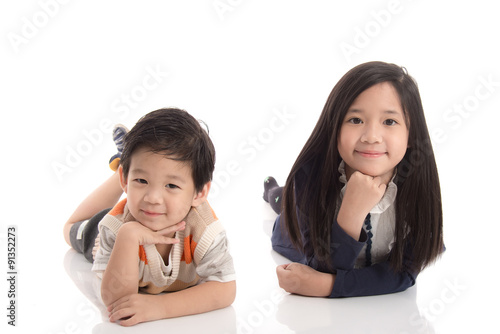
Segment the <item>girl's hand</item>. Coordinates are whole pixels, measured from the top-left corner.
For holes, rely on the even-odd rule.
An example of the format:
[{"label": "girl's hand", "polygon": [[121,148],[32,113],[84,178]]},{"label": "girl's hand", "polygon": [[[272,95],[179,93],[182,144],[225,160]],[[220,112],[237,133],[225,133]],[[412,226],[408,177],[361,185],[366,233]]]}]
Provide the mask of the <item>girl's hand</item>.
[{"label": "girl's hand", "polygon": [[143,322],[161,319],[163,318],[162,309],[157,302],[158,296],[134,293],[135,294],[128,295],[121,298],[109,306],[108,305],[109,318],[110,322],[117,322],[122,326],[131,326]]},{"label": "girl's hand", "polygon": [[292,263],[283,265],[277,267],[276,270],[279,282],[279,286],[287,292],[307,296],[325,297],[330,295],[333,288],[335,277],[334,275],[320,272],[315,270],[308,266],[297,263]]},{"label": "girl's hand", "polygon": [[185,222],[183,221],[174,225],[158,231],[154,231],[145,226],[140,223],[135,221],[131,221],[124,224],[119,228],[118,235],[122,238],[126,238],[132,242],[137,242],[138,245],[157,244],[174,244],[179,242],[179,240],[168,236],[173,236],[175,232],[180,231],[185,229]]},{"label": "girl's hand", "polygon": [[380,177],[374,177],[363,174],[359,171],[355,171],[347,182],[346,189],[340,210],[337,219],[340,226],[350,235],[358,241],[364,219],[370,211],[382,198],[386,190],[387,186]]}]

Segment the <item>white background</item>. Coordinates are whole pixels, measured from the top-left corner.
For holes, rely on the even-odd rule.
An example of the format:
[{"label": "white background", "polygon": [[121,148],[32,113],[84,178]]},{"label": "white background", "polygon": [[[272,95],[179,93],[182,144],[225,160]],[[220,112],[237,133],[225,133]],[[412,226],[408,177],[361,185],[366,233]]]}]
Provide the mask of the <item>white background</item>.
[{"label": "white background", "polygon": [[[497,322],[498,281],[493,269],[498,263],[498,150],[497,142],[500,106],[499,19],[491,1],[285,1],[240,0],[170,1],[31,1],[3,2],[0,6],[1,38],[0,78],[2,209],[0,223],[1,254],[0,315],[2,331],[48,333],[176,332],[243,333],[319,333],[336,331],[344,333],[420,333],[491,332]],[[369,60],[381,60],[405,66],[419,84],[441,178],[447,252],[437,264],[420,274],[416,286],[402,293],[384,296],[333,300],[284,295],[278,286],[274,267],[285,260],[271,251],[269,237],[275,214],[262,202],[262,180],[272,174],[283,184],[291,166],[312,129],[334,84],[351,67]],[[99,282],[89,272],[91,266],[67,247],[62,236],[62,225],[82,199],[111,173],[106,164],[115,150],[109,130],[114,123],[122,123],[130,127],[146,112],[169,106],[181,107],[208,124],[218,154],[211,203],[228,231],[238,276],[238,296],[232,307],[202,315],[142,324],[127,330],[108,322],[96,294]],[[17,271],[16,328],[8,326],[7,228],[10,224],[17,227]]]}]

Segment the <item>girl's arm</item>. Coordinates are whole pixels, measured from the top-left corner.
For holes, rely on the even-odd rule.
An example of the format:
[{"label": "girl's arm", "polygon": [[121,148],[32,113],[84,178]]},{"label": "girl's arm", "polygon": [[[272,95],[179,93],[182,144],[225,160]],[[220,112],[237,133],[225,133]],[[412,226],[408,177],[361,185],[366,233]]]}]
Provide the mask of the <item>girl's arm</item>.
[{"label": "girl's arm", "polygon": [[[334,266],[335,278],[335,283],[328,297],[342,297],[359,296],[378,295],[403,291],[414,285],[418,273],[414,272],[409,269],[401,272],[395,272],[391,267],[389,259],[383,262],[364,268],[355,269],[354,264],[359,253],[364,245],[366,236],[363,229],[360,242],[349,237],[336,221],[332,227],[332,237],[331,262]],[[405,252],[403,263],[403,268],[412,268],[411,250],[409,245]]]},{"label": "girl's arm", "polygon": [[[294,293],[308,296],[341,297],[376,295],[402,291],[414,285],[417,274],[410,271],[395,273],[391,268],[388,260],[366,268],[354,269],[354,264],[359,253],[364,245],[366,236],[363,230],[359,240],[355,240],[351,237],[336,222],[332,225],[331,238],[331,248],[330,261],[334,268],[328,268],[318,262],[313,258],[307,259],[303,254],[301,262],[308,265],[294,263],[282,266],[278,266],[277,271],[280,286],[290,293]],[[298,252],[293,248],[287,248],[292,246],[287,237],[280,234],[279,238],[273,234],[274,239],[273,248],[278,251],[276,246],[280,246],[279,252],[285,255],[291,252]],[[404,262],[405,267],[411,268],[410,250],[407,250]],[[281,220],[279,216],[275,225],[275,229],[281,228]],[[329,290],[324,290],[329,286]],[[333,269],[334,274],[330,273]]]},{"label": "girl's arm", "polygon": [[[316,270],[302,264],[294,263],[278,267],[277,272],[280,286],[288,292],[309,296],[321,296],[333,298],[376,295],[392,293],[403,291],[415,284],[418,273],[408,269],[401,272],[396,272],[391,268],[389,259],[366,268],[353,269],[353,265],[357,255],[356,251],[361,245],[356,245],[352,239],[350,244],[349,238],[341,229],[338,224],[334,224],[334,230],[332,234],[337,237],[333,244],[337,246],[331,258],[334,264],[334,274],[326,272],[326,269],[320,268]],[[412,268],[412,263],[410,246],[405,253],[403,264],[403,268]],[[330,285],[330,290],[324,290]]]},{"label": "girl's arm", "polygon": [[392,270],[389,261],[385,261],[365,268],[346,270],[337,270],[335,283],[329,297],[331,298],[340,297],[363,296],[377,295],[393,293],[403,291],[414,285],[418,274],[410,271],[405,271],[397,273]]},{"label": "girl's arm", "polygon": [[336,278],[334,274],[327,273],[323,273],[313,269],[309,266],[298,263],[291,263],[289,264],[281,265],[276,268],[276,271],[279,282],[279,286],[287,292],[306,296],[321,297],[327,297],[331,294]]},{"label": "girl's arm", "polygon": [[393,272],[388,262],[384,262],[366,268],[347,270],[338,270],[336,274],[324,273],[313,269],[305,265],[297,263],[293,263],[277,267],[277,273],[280,286],[287,292],[307,296],[336,298],[339,297],[351,297],[377,295],[393,293],[403,291],[415,284],[416,274],[407,271],[399,273]]},{"label": "girl's arm", "polygon": [[120,325],[125,326],[131,326],[141,322],[170,318],[207,312],[226,307],[232,304],[235,298],[236,290],[236,285],[235,281],[225,282],[209,281],[190,288],[176,292],[159,295],[134,294],[121,298],[107,308],[110,313],[109,318],[111,322],[119,321]]}]

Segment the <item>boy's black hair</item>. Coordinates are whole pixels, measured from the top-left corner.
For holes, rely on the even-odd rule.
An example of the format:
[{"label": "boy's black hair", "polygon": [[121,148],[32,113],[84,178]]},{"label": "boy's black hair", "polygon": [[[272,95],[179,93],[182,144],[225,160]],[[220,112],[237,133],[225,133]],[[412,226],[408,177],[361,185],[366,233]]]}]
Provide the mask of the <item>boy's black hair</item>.
[{"label": "boy's black hair", "polygon": [[123,169],[125,179],[130,171],[131,157],[136,150],[144,147],[155,153],[163,154],[167,157],[173,160],[185,162],[191,167],[193,179],[196,191],[201,191],[206,183],[212,180],[215,163],[215,148],[208,134],[196,119],[184,110],[173,108],[165,108],[150,112],[141,118],[131,130],[126,135],[124,139],[124,149],[121,156],[120,163]]}]

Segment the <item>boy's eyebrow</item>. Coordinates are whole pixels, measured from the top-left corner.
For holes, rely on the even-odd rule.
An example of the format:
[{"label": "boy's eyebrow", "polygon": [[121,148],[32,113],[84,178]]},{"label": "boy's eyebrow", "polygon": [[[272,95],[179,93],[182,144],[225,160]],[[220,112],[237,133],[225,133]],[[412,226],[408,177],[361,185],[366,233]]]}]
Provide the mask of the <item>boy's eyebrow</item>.
[{"label": "boy's eyebrow", "polygon": [[[165,178],[172,180],[183,182],[185,183],[186,181],[184,178],[178,175],[174,174],[167,174],[166,173]],[[140,168],[135,168],[130,172],[133,173],[144,174],[148,174],[147,171],[144,170]]]},{"label": "boy's eyebrow", "polygon": [[174,180],[182,182],[184,182],[185,184],[186,180],[184,178],[178,175],[172,174],[168,174],[166,175],[165,175],[167,179]]},{"label": "boy's eyebrow", "polygon": [[148,173],[144,170],[140,168],[134,168],[130,170],[130,173],[139,173],[146,174]]}]

